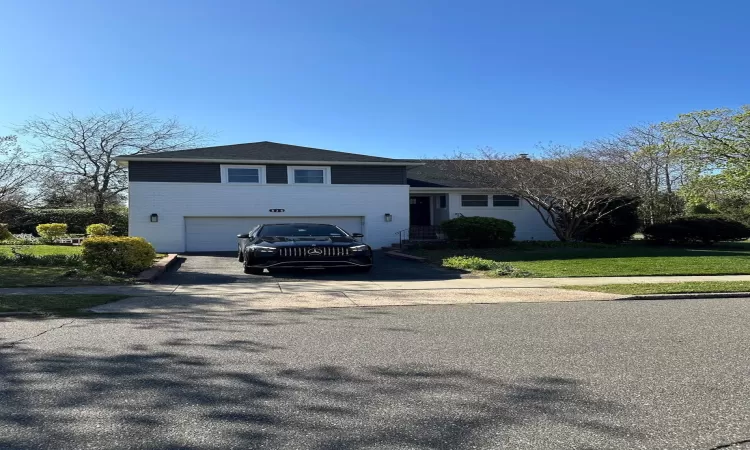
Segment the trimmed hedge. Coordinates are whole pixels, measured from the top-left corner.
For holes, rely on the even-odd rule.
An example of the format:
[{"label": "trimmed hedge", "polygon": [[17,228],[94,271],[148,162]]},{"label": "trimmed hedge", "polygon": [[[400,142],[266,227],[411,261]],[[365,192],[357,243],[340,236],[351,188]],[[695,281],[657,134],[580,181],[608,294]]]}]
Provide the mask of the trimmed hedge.
[{"label": "trimmed hedge", "polygon": [[92,224],[86,227],[86,234],[90,236],[104,236],[111,235],[112,227],[109,225],[101,223],[95,223],[97,224]]},{"label": "trimmed hedge", "polygon": [[17,234],[34,234],[36,225],[43,223],[68,223],[68,231],[72,234],[85,234],[87,225],[98,223],[103,223],[112,226],[112,235],[126,235],[128,230],[128,211],[123,208],[114,208],[105,210],[103,217],[97,217],[92,208],[65,208],[61,209],[34,209],[16,212],[6,218],[10,231]]},{"label": "trimmed hedge", "polygon": [[750,238],[750,227],[736,221],[716,216],[687,216],[673,219],[667,222],[652,225],[645,228],[643,233],[646,240],[658,244],[690,244],[694,243],[711,244],[721,241],[736,241]]},{"label": "trimmed hedge", "polygon": [[447,220],[440,225],[450,241],[464,241],[471,247],[477,248],[486,247],[494,247],[508,245],[513,239],[515,235],[515,226],[512,222],[505,220],[487,217],[460,217],[455,219]]},{"label": "trimmed hedge", "polygon": [[90,269],[113,274],[135,274],[152,266],[156,254],[153,246],[144,239],[139,237],[96,236],[88,238],[83,241],[83,249],[82,256],[84,264]]},{"label": "trimmed hedge", "polygon": [[52,242],[56,239],[60,238],[66,235],[68,228],[67,224],[63,223],[44,223],[36,226],[37,233],[44,242]]}]

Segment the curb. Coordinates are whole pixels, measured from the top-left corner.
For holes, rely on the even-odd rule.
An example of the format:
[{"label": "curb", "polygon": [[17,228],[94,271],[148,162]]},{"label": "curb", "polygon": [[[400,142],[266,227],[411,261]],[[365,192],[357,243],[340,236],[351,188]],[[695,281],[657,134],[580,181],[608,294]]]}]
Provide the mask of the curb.
[{"label": "curb", "polygon": [[750,298],[750,292],[733,292],[729,293],[694,293],[672,294],[655,294],[630,296],[622,298],[621,300],[655,300],[700,299],[727,298]]},{"label": "curb", "polygon": [[158,278],[162,273],[164,273],[169,266],[174,263],[178,255],[176,254],[168,254],[167,256],[158,261],[150,268],[140,273],[136,278],[137,281],[146,282],[151,282]]}]

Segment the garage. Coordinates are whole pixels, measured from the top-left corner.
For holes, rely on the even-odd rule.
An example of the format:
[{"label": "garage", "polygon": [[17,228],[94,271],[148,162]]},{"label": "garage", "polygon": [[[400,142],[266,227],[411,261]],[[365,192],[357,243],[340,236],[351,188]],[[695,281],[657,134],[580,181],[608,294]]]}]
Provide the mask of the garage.
[{"label": "garage", "polygon": [[257,225],[265,223],[324,223],[337,225],[350,233],[363,233],[364,217],[293,217],[268,216],[264,217],[185,217],[186,251],[191,252],[233,251],[237,249],[237,234],[246,233]]}]

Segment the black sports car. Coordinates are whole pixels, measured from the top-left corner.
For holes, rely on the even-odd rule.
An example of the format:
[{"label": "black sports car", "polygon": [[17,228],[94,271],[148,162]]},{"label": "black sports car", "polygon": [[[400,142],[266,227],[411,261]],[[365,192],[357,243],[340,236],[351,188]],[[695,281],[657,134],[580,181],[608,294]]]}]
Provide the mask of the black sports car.
[{"label": "black sports car", "polygon": [[238,235],[238,260],[243,263],[245,273],[260,274],[265,269],[300,268],[342,268],[346,267],[365,272],[372,268],[373,256],[371,247],[355,240],[364,236],[358,233],[350,234],[338,226],[327,224],[293,223],[291,224],[265,224],[257,226],[248,233]]}]

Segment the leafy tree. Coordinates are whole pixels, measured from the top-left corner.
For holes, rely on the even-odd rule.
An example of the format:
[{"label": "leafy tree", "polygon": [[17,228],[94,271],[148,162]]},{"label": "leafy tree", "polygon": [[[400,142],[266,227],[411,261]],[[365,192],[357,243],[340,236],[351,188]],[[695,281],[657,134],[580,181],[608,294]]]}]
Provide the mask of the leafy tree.
[{"label": "leafy tree", "polygon": [[680,152],[686,163],[690,173],[689,181],[681,191],[691,203],[705,203],[712,204],[722,197],[750,196],[750,105],[736,110],[726,108],[693,112],[680,115],[676,121],[664,124],[664,128],[669,132],[682,144]]},{"label": "leafy tree", "polygon": [[194,146],[202,141],[202,136],[198,131],[182,125],[175,119],[161,120],[147,114],[130,110],[82,116],[53,114],[45,118],[35,118],[28,121],[19,129],[20,133],[30,136],[38,141],[36,149],[40,157],[34,164],[64,185],[77,187],[91,197],[91,203],[97,215],[103,215],[106,206],[113,205],[127,189],[127,170],[114,160],[115,156],[175,150]]}]

